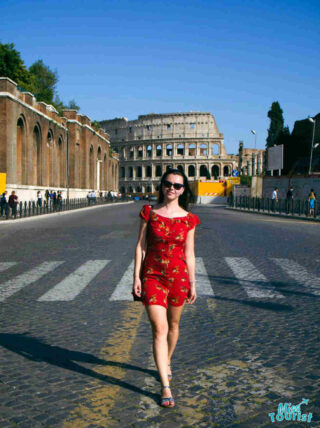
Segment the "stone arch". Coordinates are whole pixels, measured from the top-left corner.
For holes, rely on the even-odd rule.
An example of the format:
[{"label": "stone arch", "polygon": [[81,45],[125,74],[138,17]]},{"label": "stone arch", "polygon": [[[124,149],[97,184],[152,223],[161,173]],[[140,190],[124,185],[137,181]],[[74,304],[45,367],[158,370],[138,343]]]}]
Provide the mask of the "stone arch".
[{"label": "stone arch", "polygon": [[96,160],[97,168],[97,189],[100,190],[103,186],[103,172],[102,157],[102,153],[101,146],[98,146],[97,155],[97,162]]},{"label": "stone arch", "polygon": [[183,173],[184,173],[184,166],[183,165],[179,165],[178,164],[177,169]]},{"label": "stone arch", "polygon": [[129,185],[128,187],[128,191],[130,194],[133,193],[133,189],[132,185]]},{"label": "stone arch", "polygon": [[142,188],[141,185],[136,185],[135,192],[137,193],[141,193],[142,192]]},{"label": "stone arch", "polygon": [[200,143],[200,156],[207,156],[208,152],[208,145],[206,143],[202,143],[201,145]]},{"label": "stone arch", "polygon": [[134,148],[135,147],[131,146],[129,148],[129,157],[130,159],[134,159]]},{"label": "stone arch", "polygon": [[159,143],[156,147],[156,156],[162,156],[162,147]]},{"label": "stone arch", "polygon": [[137,148],[137,157],[142,159],[143,157],[143,149],[142,145],[139,145]]},{"label": "stone arch", "polygon": [[38,123],[33,127],[32,144],[32,183],[39,186],[43,185],[42,170],[42,143],[41,128]]},{"label": "stone arch", "polygon": [[64,164],[65,166],[64,159],[64,151],[63,138],[61,134],[58,139],[57,152],[57,176],[56,181],[57,179],[57,184],[60,188],[64,186]]},{"label": "stone arch", "polygon": [[183,157],[184,153],[184,144],[180,143],[179,143],[177,147],[177,155],[181,156],[179,155],[182,155]]},{"label": "stone arch", "polygon": [[213,176],[216,180],[220,175],[220,167],[217,165],[213,165],[211,169],[211,172],[212,178]]},{"label": "stone arch", "polygon": [[162,175],[162,166],[160,165],[156,165],[156,177],[161,177]]},{"label": "stone arch", "polygon": [[22,114],[17,121],[16,147],[16,176],[17,184],[28,184],[28,179],[27,175],[28,171],[27,146],[26,135],[26,124],[25,119]]},{"label": "stone arch", "polygon": [[93,145],[91,145],[89,155],[89,187],[92,191],[94,188],[94,152]]},{"label": "stone arch", "polygon": [[188,152],[189,156],[195,157],[196,155],[196,145],[194,143],[190,143],[192,144],[189,144],[188,148]]},{"label": "stone arch", "polygon": [[189,165],[188,168],[188,177],[195,177],[195,166],[193,165]]},{"label": "stone arch", "polygon": [[133,178],[133,168],[131,165],[129,168],[129,178]]},{"label": "stone arch", "polygon": [[227,177],[231,175],[231,169],[230,165],[225,165],[223,169],[223,174],[226,178]]},{"label": "stone arch", "polygon": [[171,170],[169,169],[173,169],[173,165],[172,164],[168,164],[167,166],[166,164],[166,171]]},{"label": "stone arch", "polygon": [[56,166],[55,145],[53,130],[50,127],[47,134],[46,143],[46,181],[50,187],[54,186],[56,184],[55,181]]},{"label": "stone arch", "polygon": [[152,175],[152,167],[149,165],[147,165],[146,168],[146,177],[150,177],[151,179]]},{"label": "stone arch", "polygon": [[151,158],[152,156],[152,147],[151,145],[147,145],[146,152],[146,156],[147,158]]},{"label": "stone arch", "polygon": [[136,169],[136,178],[142,178],[142,168],[141,166],[137,166]]},{"label": "stone arch", "polygon": [[166,155],[168,156],[172,156],[173,152],[172,148],[172,144],[167,144],[166,147]]},{"label": "stone arch", "polygon": [[205,165],[201,165],[200,168],[200,177],[207,177],[208,171],[207,166]]},{"label": "stone arch", "polygon": [[152,191],[152,187],[149,185],[146,186],[146,191],[147,193],[151,193]]},{"label": "stone arch", "polygon": [[211,146],[211,155],[214,156],[220,155],[220,145],[217,143],[213,143]]}]

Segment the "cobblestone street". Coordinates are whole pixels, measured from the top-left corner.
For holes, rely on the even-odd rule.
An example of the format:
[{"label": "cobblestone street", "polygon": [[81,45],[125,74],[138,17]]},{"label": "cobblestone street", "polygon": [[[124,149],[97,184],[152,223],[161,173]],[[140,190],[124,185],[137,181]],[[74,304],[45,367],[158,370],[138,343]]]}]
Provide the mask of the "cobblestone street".
[{"label": "cobblestone street", "polygon": [[[122,206],[104,207],[61,217],[55,216],[0,225],[1,246],[0,253],[0,372],[0,427],[209,427],[320,427],[319,316],[320,282],[319,252],[320,224],[287,219],[273,218],[227,210],[218,206],[195,206],[192,211],[202,220],[196,234],[197,279],[198,299],[193,306],[187,305],[182,316],[179,341],[172,364],[173,370],[172,390],[177,405],[172,410],[159,407],[160,386],[153,360],[150,327],[142,305],[131,301],[133,259],[142,202]],[[270,413],[277,415],[279,403],[301,404],[304,399],[309,401],[301,405],[301,414],[313,414],[310,422],[271,421]]]}]

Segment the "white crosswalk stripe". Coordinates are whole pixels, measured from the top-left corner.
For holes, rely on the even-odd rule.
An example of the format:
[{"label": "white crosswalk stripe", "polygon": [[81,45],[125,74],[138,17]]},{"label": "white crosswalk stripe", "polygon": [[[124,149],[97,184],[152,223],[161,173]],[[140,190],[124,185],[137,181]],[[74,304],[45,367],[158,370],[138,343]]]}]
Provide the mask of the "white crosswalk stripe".
[{"label": "white crosswalk stripe", "polygon": [[225,260],[235,276],[250,298],[285,298],[282,294],[276,291],[273,286],[271,286],[267,279],[247,258],[239,257],[225,257]]},{"label": "white crosswalk stripe", "polygon": [[[117,285],[109,300],[112,301],[128,301],[132,300],[132,293],[131,295],[134,269],[134,259],[125,272],[120,281]],[[196,269],[197,291],[197,296],[212,296],[214,295],[207,272],[202,258],[196,258]]]},{"label": "white crosswalk stripe", "polygon": [[16,262],[1,262],[0,265],[0,272],[4,271],[10,268],[15,265],[16,265]]},{"label": "white crosswalk stripe", "polygon": [[69,275],[62,281],[55,286],[46,293],[39,298],[38,301],[70,301],[74,299],[93,279],[111,260],[89,260]]},{"label": "white crosswalk stripe", "polygon": [[292,278],[303,286],[309,288],[311,293],[315,295],[320,295],[320,278],[314,275],[305,268],[294,261],[289,259],[279,258],[272,258],[271,260],[275,262],[288,276]]},{"label": "white crosswalk stripe", "polygon": [[62,261],[55,261],[51,262],[45,262],[34,268],[24,273],[19,275],[12,279],[0,285],[0,301],[2,302],[12,295],[20,290],[25,287],[32,284],[37,281],[42,277],[53,270],[64,262]]}]

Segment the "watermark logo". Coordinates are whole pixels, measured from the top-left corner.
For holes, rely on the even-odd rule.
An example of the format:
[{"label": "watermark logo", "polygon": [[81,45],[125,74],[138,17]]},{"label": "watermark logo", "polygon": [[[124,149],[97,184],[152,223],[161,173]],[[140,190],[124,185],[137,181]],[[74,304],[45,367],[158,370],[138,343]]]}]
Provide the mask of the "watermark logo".
[{"label": "watermark logo", "polygon": [[290,403],[279,403],[278,408],[277,415],[275,412],[267,414],[270,418],[272,423],[276,421],[290,421],[307,422],[311,422],[312,417],[312,413],[302,413],[301,406],[303,404],[307,405],[309,403],[309,399],[303,398],[301,402],[297,405],[293,405]]}]

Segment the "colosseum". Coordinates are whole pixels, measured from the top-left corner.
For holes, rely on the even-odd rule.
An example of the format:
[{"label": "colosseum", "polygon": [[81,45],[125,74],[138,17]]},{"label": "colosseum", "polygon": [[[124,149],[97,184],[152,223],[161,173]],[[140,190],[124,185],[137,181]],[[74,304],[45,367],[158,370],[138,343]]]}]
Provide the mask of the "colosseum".
[{"label": "colosseum", "polygon": [[165,170],[171,167],[181,169],[191,181],[208,178],[222,178],[230,176],[233,170],[238,168],[238,155],[228,155],[225,150],[223,134],[219,130],[214,117],[211,113],[199,112],[187,112],[189,113],[156,114],[140,115],[137,120],[130,121],[126,118],[118,118],[111,120],[104,120],[99,123],[108,134],[113,148],[120,155],[119,189],[123,193],[151,193],[157,190],[159,180]]}]

